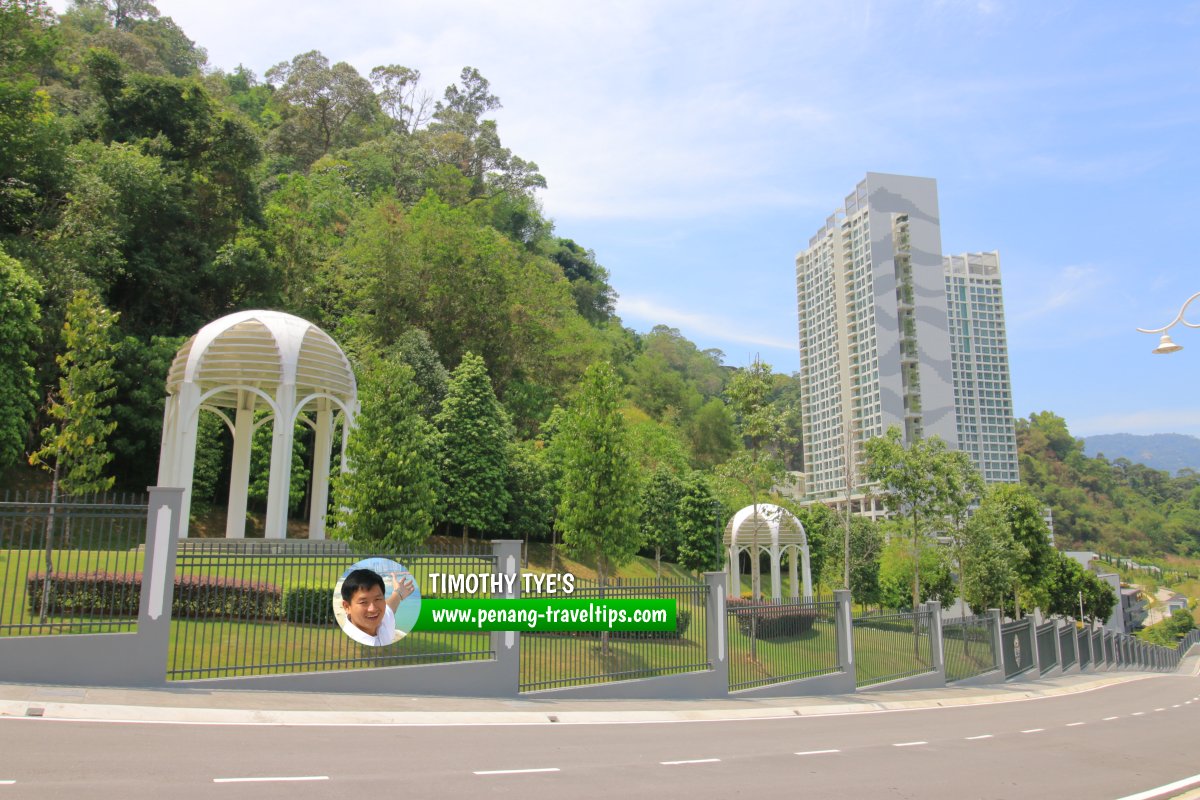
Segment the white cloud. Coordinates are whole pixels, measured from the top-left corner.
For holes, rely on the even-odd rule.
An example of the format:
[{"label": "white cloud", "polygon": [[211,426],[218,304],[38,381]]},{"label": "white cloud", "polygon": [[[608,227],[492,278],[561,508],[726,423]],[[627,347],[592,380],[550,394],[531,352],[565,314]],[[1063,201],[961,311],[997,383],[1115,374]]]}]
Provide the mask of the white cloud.
[{"label": "white cloud", "polygon": [[633,318],[653,324],[664,324],[678,328],[690,338],[697,338],[697,334],[721,340],[791,351],[798,351],[798,342],[784,339],[748,327],[741,323],[694,312],[679,310],[645,297],[623,297],[618,300],[617,307],[618,314],[624,318]]},{"label": "white cloud", "polygon": [[1093,298],[1101,287],[1108,282],[1108,278],[1092,266],[1067,266],[1049,281],[1039,280],[1037,284],[1038,296],[1034,304],[1022,307],[1018,304],[1009,304],[1014,312],[1013,316],[1016,323],[1028,321],[1083,304]]}]

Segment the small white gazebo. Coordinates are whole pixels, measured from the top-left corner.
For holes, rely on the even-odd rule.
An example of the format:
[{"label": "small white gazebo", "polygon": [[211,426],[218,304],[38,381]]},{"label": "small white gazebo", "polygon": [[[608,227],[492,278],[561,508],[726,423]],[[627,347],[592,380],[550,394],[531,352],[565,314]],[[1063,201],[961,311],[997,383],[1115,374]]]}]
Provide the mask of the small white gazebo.
[{"label": "small white gazebo", "polygon": [[725,528],[723,542],[726,549],[728,580],[731,594],[738,593],[740,585],[740,570],[739,557],[742,552],[749,552],[751,559],[757,560],[762,552],[769,552],[771,563],[771,598],[781,600],[781,555],[789,554],[790,597],[794,599],[798,598],[797,561],[801,560],[804,598],[811,599],[812,595],[809,548],[805,531],[799,520],[787,510],[777,505],[761,503],[743,508],[734,515]]},{"label": "small white gazebo", "polygon": [[[273,429],[265,533],[266,538],[286,539],[294,424],[302,422],[315,430],[309,539],[324,539],[334,425],[343,425],[341,467],[345,469],[344,451],[347,433],[357,411],[357,388],[351,365],[339,346],[322,330],[303,319],[282,312],[255,310],[235,313],[209,323],[183,345],[177,354],[168,373],[158,484],[185,488],[178,535],[186,537],[191,497],[198,420],[201,409],[217,414],[225,423],[234,437],[226,538],[244,538],[253,433],[258,426],[271,422]],[[256,422],[255,411],[270,412]]]}]

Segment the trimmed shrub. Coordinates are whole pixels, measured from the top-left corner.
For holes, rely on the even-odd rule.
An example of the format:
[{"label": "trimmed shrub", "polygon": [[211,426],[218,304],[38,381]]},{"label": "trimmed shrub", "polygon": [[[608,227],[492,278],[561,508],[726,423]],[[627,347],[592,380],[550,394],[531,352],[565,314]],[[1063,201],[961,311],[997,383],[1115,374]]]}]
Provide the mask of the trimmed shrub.
[{"label": "trimmed shrub", "polygon": [[288,590],[284,596],[283,618],[288,622],[300,624],[331,625],[337,624],[332,605],[333,595],[331,588],[296,587]]},{"label": "trimmed shrub", "polygon": [[[177,576],[175,576],[172,615],[178,619],[223,618],[247,620],[279,620],[282,613],[282,593],[280,588],[271,584],[200,575]],[[137,616],[140,602],[142,573],[120,573],[91,572],[53,574],[49,580],[48,613],[54,615],[78,615],[108,617]],[[38,616],[42,611],[44,572],[28,575],[27,588],[31,612]]]},{"label": "trimmed shrub", "polygon": [[735,613],[739,631],[746,636],[754,635],[761,639],[785,638],[799,636],[809,632],[818,618],[818,613],[816,609],[800,605],[776,604],[736,599],[728,599],[727,607]]}]

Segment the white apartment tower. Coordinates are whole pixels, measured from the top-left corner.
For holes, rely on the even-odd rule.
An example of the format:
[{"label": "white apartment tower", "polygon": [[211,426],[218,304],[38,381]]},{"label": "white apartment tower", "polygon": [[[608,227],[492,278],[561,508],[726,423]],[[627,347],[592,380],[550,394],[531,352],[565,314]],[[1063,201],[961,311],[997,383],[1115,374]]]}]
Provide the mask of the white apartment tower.
[{"label": "white apartment tower", "polygon": [[951,336],[951,347],[959,448],[969,454],[987,482],[1019,482],[1018,462],[999,259],[998,252],[952,255],[945,258],[945,277]]},{"label": "white apartment tower", "polygon": [[[997,266],[992,276],[981,267],[972,274],[971,259],[981,264],[996,255],[942,258],[936,183],[933,179],[868,172],[865,178],[826,221],[796,258],[805,472],[808,498],[836,502],[850,497],[857,511],[874,515],[880,510],[864,506],[861,443],[898,425],[907,441],[936,434],[952,448],[960,447],[960,431],[983,437],[982,427],[996,428],[995,417],[1007,412],[1015,475],[1015,451],[1006,351],[1002,358],[991,350],[1005,349]],[[1004,392],[1006,407],[975,408],[978,397],[959,394],[970,383],[972,393],[981,392],[984,366],[992,392]],[[963,281],[979,281],[974,293],[967,287],[967,307],[948,305],[958,286],[952,273],[957,262],[967,264]],[[988,462],[983,455],[997,451],[966,447],[988,480],[995,480],[1009,461]],[[976,331],[997,334],[984,345]],[[982,291],[986,280],[994,280],[995,293]],[[968,321],[966,340],[961,338],[963,319]],[[976,363],[985,346],[989,360]],[[970,445],[996,444],[983,439]]]}]

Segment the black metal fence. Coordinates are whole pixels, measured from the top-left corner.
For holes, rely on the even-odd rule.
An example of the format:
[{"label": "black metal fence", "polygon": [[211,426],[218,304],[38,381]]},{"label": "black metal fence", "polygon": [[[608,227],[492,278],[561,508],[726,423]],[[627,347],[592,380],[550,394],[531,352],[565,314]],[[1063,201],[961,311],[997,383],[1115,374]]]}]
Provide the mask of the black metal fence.
[{"label": "black metal fence", "polygon": [[1001,629],[1001,636],[1003,648],[1003,657],[1006,678],[1012,678],[1036,667],[1034,659],[1033,619],[1027,616],[1026,618],[1003,625]]},{"label": "black metal fence", "polygon": [[942,623],[944,660],[947,682],[959,681],[996,670],[997,661],[995,649],[994,617],[989,615],[945,619]]},{"label": "black metal fence", "polygon": [[830,600],[791,600],[779,602],[730,601],[727,611],[726,627],[729,657],[729,689],[735,691],[832,673],[842,669],[838,646],[839,624],[836,601]]},{"label": "black metal fence", "polygon": [[853,643],[857,685],[861,687],[926,673],[934,670],[931,635],[933,624],[931,612],[920,610],[913,612],[874,615],[853,618]]},{"label": "black metal fence", "polygon": [[1077,635],[1075,631],[1075,622],[1069,619],[1067,624],[1056,632],[1059,650],[1061,654],[1061,665],[1063,669],[1076,664],[1079,658],[1077,650]]},{"label": "black metal fence", "polygon": [[0,497],[0,636],[122,632],[136,629],[147,515],[147,496],[133,493],[107,493],[76,497],[58,497],[52,503],[48,492],[5,491]]},{"label": "black metal fence", "polygon": [[1039,672],[1044,675],[1049,672],[1058,665],[1058,659],[1055,641],[1058,636],[1057,624],[1052,620],[1034,628],[1037,639],[1038,662]]},{"label": "black metal fence", "polygon": [[[1092,664],[1091,645],[1092,639],[1090,632],[1087,628],[1080,628],[1075,633],[1074,638],[1079,666],[1081,670],[1086,668]],[[1069,630],[1075,630],[1073,625]],[[1064,667],[1067,665],[1064,660]]]},{"label": "black metal fence", "polygon": [[[397,554],[355,553],[344,542],[291,540],[181,541],[177,558],[167,679],[177,680],[290,673],[451,662],[494,658],[489,632],[414,631],[382,648],[357,643],[341,630],[340,595],[334,596],[343,574],[361,558],[384,558],[401,564],[411,575],[418,590],[429,587],[429,574],[494,573],[496,561],[489,549],[467,554],[433,551]],[[416,609],[410,597],[398,614],[398,624]]]},{"label": "black metal fence", "polygon": [[[576,599],[619,599],[642,598],[676,599],[677,625],[674,631],[634,632],[529,632],[521,634],[519,691],[528,692],[700,671],[712,668],[707,653],[707,617],[708,585],[697,582],[660,583],[656,578],[619,580],[602,587],[593,581],[576,579],[574,592],[569,597]],[[562,597],[525,592],[524,597]]]}]

